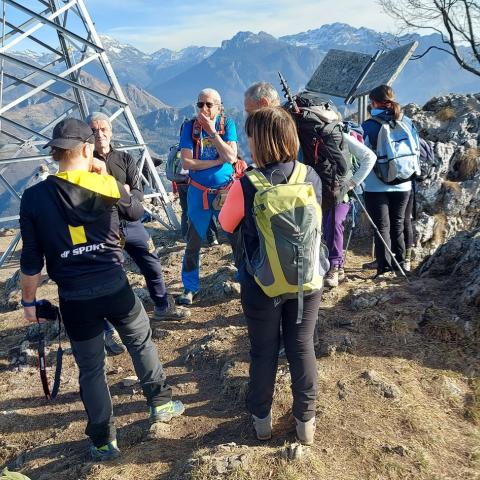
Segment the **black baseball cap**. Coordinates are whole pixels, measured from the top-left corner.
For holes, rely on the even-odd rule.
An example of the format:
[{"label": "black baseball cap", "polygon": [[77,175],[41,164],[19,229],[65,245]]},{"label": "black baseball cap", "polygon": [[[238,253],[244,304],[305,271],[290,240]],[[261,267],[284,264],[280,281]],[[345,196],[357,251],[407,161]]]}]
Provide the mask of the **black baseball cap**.
[{"label": "black baseball cap", "polygon": [[43,148],[51,147],[55,147],[68,150],[74,148],[80,144],[87,143],[94,143],[95,137],[93,130],[87,123],[75,118],[67,118],[55,125],[52,135],[52,140],[46,144]]}]

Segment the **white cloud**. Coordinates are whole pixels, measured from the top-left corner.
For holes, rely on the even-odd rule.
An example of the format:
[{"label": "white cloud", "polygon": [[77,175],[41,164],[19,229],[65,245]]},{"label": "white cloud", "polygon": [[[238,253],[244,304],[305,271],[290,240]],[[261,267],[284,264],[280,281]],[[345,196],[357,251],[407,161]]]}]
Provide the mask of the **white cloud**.
[{"label": "white cloud", "polygon": [[[331,0],[270,0],[259,2],[251,0],[225,2],[219,9],[219,1],[206,0],[202,2],[187,0],[181,3],[175,0],[157,2],[137,0],[88,0],[88,4],[95,4],[95,10],[103,12],[111,8],[118,12],[115,16],[115,23],[119,26],[112,26],[113,20],[109,19],[109,27],[101,21],[101,15],[97,20],[97,27],[99,31],[113,36],[122,41],[130,43],[142,50],[152,52],[161,48],[170,48],[176,50],[192,45],[219,46],[222,40],[230,38],[238,32],[247,30],[256,32],[263,30],[275,36],[280,36],[317,28],[323,24],[337,22],[348,23],[356,27],[364,26],[379,31],[394,31],[393,20],[382,12],[375,0],[337,0],[334,5]],[[123,15],[123,11],[129,11],[127,16]],[[117,14],[122,10],[122,15]]]}]

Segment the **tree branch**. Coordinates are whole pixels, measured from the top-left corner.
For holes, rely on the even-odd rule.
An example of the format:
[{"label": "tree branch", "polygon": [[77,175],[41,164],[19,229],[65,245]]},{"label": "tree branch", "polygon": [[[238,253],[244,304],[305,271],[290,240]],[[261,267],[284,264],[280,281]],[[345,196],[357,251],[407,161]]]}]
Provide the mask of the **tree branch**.
[{"label": "tree branch", "polygon": [[417,60],[421,58],[427,54],[430,50],[435,49],[442,51],[449,54],[449,55],[454,56],[453,52],[443,48],[436,46],[431,46],[421,54],[417,55],[412,55],[411,59],[409,60]]}]

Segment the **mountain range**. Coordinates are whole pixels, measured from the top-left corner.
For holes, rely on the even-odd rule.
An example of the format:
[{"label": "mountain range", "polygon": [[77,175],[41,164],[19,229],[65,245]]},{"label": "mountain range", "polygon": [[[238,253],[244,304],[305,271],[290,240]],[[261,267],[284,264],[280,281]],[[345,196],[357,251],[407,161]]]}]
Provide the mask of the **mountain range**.
[{"label": "mountain range", "polygon": [[[206,87],[213,87],[220,91],[225,106],[238,122],[242,124],[243,92],[251,83],[262,80],[269,81],[279,89],[277,72],[281,70],[293,91],[298,91],[306,84],[326,53],[332,48],[372,54],[379,49],[387,49],[415,40],[419,42],[418,54],[431,46],[441,44],[441,37],[437,34],[423,36],[416,34],[397,37],[365,28],[356,28],[340,23],[322,25],[317,29],[277,38],[265,32],[239,32],[233,38],[223,41],[219,48],[205,47],[189,47],[179,51],[161,49],[151,54],[144,53],[131,45],[120,42],[109,36],[102,36],[102,41],[133,110],[148,141],[152,142],[158,153],[164,153],[177,136],[179,127],[184,118],[194,115],[193,106],[199,91]],[[450,55],[433,49],[421,59],[409,61],[395,83],[394,88],[400,103],[416,102],[422,104],[433,96],[451,92],[464,93],[479,90],[479,78],[461,69]],[[54,112],[55,99],[37,97],[29,102],[29,117],[42,122],[43,115],[42,102]],[[97,66],[90,64],[84,70],[85,82],[97,82],[97,89],[105,90],[98,81],[101,76]],[[27,62],[46,64],[49,56],[30,51],[15,54]],[[12,112],[17,117],[25,112]]]},{"label": "mountain range", "polygon": [[[178,108],[193,102],[198,91],[207,86],[216,88],[222,93],[226,106],[241,108],[243,104],[243,92],[251,83],[261,80],[269,81],[278,87],[277,71],[281,70],[295,91],[305,85],[327,52],[333,48],[373,54],[378,49],[392,48],[414,40],[419,41],[418,54],[433,45],[441,46],[440,34],[423,36],[416,34],[399,37],[365,28],[355,28],[346,24],[336,23],[321,26],[317,29],[277,38],[265,32],[239,32],[233,38],[223,41],[220,47],[216,49],[205,47],[190,47],[179,52],[163,49],[149,55],[143,54],[131,46],[117,42],[109,37],[102,37],[107,50],[121,82],[138,85],[164,102]],[[432,96],[452,92],[467,92],[478,88],[478,77],[461,69],[450,55],[433,49],[423,58],[409,62],[395,83],[395,89],[401,102],[424,102]]]}]

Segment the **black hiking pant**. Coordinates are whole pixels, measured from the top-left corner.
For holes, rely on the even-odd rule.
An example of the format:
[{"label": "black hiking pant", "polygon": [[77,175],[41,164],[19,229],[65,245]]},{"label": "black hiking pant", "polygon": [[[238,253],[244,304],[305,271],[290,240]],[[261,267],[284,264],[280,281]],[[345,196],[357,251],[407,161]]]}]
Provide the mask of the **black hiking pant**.
[{"label": "black hiking pant", "polygon": [[413,188],[410,194],[405,213],[404,230],[405,242],[405,246],[407,250],[413,247],[415,243],[414,233],[413,226],[413,213],[414,197],[414,193]]},{"label": "black hiking pant", "polygon": [[[405,259],[405,238],[404,234],[405,212],[411,191],[399,192],[364,192],[366,207],[375,224],[386,243],[392,251],[398,263],[402,266]],[[377,262],[377,273],[379,274],[396,269],[395,264],[385,247],[382,241],[375,234],[375,251]]]},{"label": "black hiking pant", "polygon": [[248,411],[260,418],[265,418],[271,409],[274,391],[281,334],[283,336],[285,351],[289,363],[293,401],[293,415],[304,423],[315,416],[315,406],[317,390],[317,370],[313,338],[321,300],[321,292],[316,292],[304,298],[304,310],[302,323],[297,324],[298,299],[283,300],[279,297],[271,298],[265,295],[252,276],[242,270],[241,281],[241,301],[247,324],[251,346],[250,355],[250,378],[246,402]]},{"label": "black hiking pant", "polygon": [[88,422],[85,432],[96,447],[102,446],[117,438],[114,424],[112,402],[105,373],[104,319],[108,320],[117,330],[128,351],[148,405],[153,407],[168,403],[171,399],[171,389],[166,382],[166,376],[158,356],[157,348],[153,342],[149,319],[141,302],[134,294],[126,279],[122,288],[110,294],[83,300],[70,300],[60,297],[60,308],[66,330],[70,340],[73,354],[79,369],[80,394],[88,417]]}]

